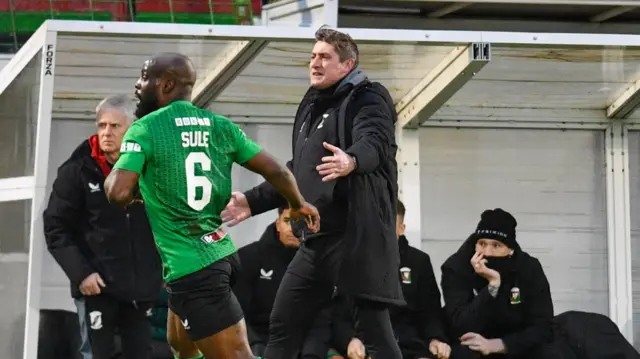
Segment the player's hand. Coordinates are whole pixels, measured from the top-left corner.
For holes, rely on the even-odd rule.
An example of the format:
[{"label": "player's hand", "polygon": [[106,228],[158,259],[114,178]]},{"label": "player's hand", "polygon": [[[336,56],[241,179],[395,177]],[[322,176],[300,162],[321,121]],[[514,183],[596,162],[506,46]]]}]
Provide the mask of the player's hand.
[{"label": "player's hand", "polygon": [[222,222],[226,224],[230,227],[232,227],[245,220],[251,217],[251,210],[245,195],[240,192],[233,192],[230,200],[225,209],[221,212],[221,216]]},{"label": "player's hand", "polygon": [[325,156],[321,159],[323,163],[315,168],[322,177],[322,181],[325,182],[346,176],[354,170],[356,166],[355,160],[341,149],[328,143],[324,142],[323,146],[334,154],[331,156]]},{"label": "player's hand", "polygon": [[430,351],[436,358],[441,359],[448,359],[451,354],[451,347],[447,344],[440,341],[436,339],[434,339],[430,341],[429,348]]},{"label": "player's hand", "polygon": [[317,208],[310,204],[305,201],[302,206],[298,209],[290,209],[290,217],[295,221],[302,219],[304,219],[306,223],[308,228],[314,233],[318,232],[320,228],[320,217]]},{"label": "player's hand", "polygon": [[91,274],[83,280],[79,287],[80,292],[84,295],[87,296],[99,295],[101,292],[101,288],[107,287],[104,282],[100,275],[96,272]]}]

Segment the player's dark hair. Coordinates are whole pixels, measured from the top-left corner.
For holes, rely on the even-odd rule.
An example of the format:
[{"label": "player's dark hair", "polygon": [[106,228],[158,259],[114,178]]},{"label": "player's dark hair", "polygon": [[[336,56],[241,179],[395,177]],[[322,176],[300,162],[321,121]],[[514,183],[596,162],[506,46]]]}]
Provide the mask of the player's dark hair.
[{"label": "player's dark hair", "polygon": [[278,215],[281,216],[285,209],[288,209],[288,206],[282,206],[278,207]]}]

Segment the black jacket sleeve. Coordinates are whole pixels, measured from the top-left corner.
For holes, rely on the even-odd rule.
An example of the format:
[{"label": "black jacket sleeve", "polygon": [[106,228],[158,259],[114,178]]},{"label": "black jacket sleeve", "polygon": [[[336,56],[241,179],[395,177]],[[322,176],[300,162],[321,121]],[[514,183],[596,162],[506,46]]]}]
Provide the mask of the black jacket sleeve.
[{"label": "black jacket sleeve", "polygon": [[553,318],[553,306],[549,284],[540,262],[536,259],[532,258],[530,273],[531,282],[528,286],[527,297],[521,302],[525,305],[526,317],[529,327],[519,332],[512,333],[502,338],[507,350],[508,356],[518,356],[539,345],[550,342],[553,338],[552,324]]},{"label": "black jacket sleeve", "polygon": [[[276,208],[288,205],[285,199],[269,182],[265,181],[263,183],[245,192],[244,192],[251,210],[251,215],[255,216]],[[289,170],[293,170],[292,159],[285,164]]]},{"label": "black jacket sleeve", "polygon": [[496,302],[489,292],[487,287],[483,288],[474,298],[472,294],[469,281],[458,273],[448,267],[443,266],[441,283],[445,305],[445,316],[453,335],[460,336],[469,332],[481,332],[487,322],[491,318],[492,309]]},{"label": "black jacket sleeve", "polygon": [[[240,269],[237,274],[236,280],[233,289],[233,291],[239,302],[245,315],[250,315],[253,295],[253,290],[256,278],[254,273],[258,273],[260,264],[258,247],[259,243],[258,242],[254,242],[239,249],[238,254],[240,261]],[[258,339],[250,324],[251,318],[247,318],[246,325],[249,343],[251,343]]]},{"label": "black jacket sleeve", "polygon": [[422,272],[419,277],[422,278],[419,284],[419,302],[421,306],[419,315],[416,318],[421,325],[422,338],[426,338],[428,344],[431,340],[436,339],[442,342],[447,342],[443,326],[442,317],[441,295],[429,256],[425,255],[420,257],[424,263],[420,263],[420,269]]},{"label": "black jacket sleeve", "polygon": [[333,349],[346,356],[348,346],[352,338],[356,337],[356,332],[353,321],[353,314],[351,302],[342,297],[341,297],[334,302],[332,326],[332,334],[331,345]]},{"label": "black jacket sleeve", "polygon": [[44,232],[46,242],[49,251],[73,284],[78,285],[88,276],[96,271],[91,265],[89,261],[81,251],[78,245],[79,241],[83,240],[81,229],[78,224],[83,212],[84,200],[83,196],[85,192],[82,184],[78,178],[78,169],[72,162],[64,165],[59,169],[57,178],[54,182],[48,205],[43,214]]},{"label": "black jacket sleeve", "polygon": [[357,167],[354,173],[369,173],[375,171],[379,165],[387,161],[395,133],[393,109],[387,104],[383,97],[375,93],[369,93],[359,98],[358,103],[361,107],[354,118],[353,122],[352,135],[353,143],[345,152],[357,158]]}]

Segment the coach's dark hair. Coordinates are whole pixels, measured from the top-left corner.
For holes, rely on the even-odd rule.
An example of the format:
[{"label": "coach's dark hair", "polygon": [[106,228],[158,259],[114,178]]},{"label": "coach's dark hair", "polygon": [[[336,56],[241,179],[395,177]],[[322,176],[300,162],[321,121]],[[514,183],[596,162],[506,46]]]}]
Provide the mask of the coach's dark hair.
[{"label": "coach's dark hair", "polygon": [[349,59],[354,59],[354,67],[358,66],[359,60],[359,51],[357,45],[350,35],[329,28],[321,27],[315,34],[315,40],[325,42],[333,46],[340,59],[341,63]]},{"label": "coach's dark hair", "polygon": [[404,218],[406,211],[405,207],[401,200],[398,199],[397,202],[397,215],[398,215]]}]

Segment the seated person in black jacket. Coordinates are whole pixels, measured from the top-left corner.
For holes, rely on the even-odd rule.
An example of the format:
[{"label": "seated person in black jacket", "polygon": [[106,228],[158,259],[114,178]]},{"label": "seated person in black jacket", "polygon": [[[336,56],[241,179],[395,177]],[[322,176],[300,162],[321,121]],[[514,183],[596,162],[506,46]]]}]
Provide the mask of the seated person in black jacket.
[{"label": "seated person in black jacket", "polygon": [[[247,329],[248,339],[254,355],[261,356],[265,350],[269,334],[269,320],[277,290],[288,266],[300,245],[300,241],[294,236],[291,227],[288,209],[279,208],[277,221],[267,227],[260,240],[249,244],[239,249],[240,268],[237,273],[233,290],[241,305],[244,313]],[[303,352],[300,356],[305,359],[315,358],[314,351],[323,352],[316,358],[323,358],[326,354],[326,343],[330,334],[329,322],[325,318],[319,317],[310,332],[303,346]],[[327,339],[321,340],[324,335]],[[313,349],[319,347],[325,349]]]},{"label": "seated person in black jacket", "polygon": [[482,356],[499,359],[507,354],[510,358],[549,359],[555,356],[549,345],[553,338],[552,326],[553,308],[548,281],[539,261],[522,250],[516,240],[516,220],[512,215],[499,208],[484,211],[476,230],[454,255],[448,258],[442,266],[442,287],[445,304],[445,317],[452,338],[456,338],[459,345],[454,346],[452,359],[478,358]]},{"label": "seated person in black jacket", "polygon": [[[400,260],[400,266],[398,274],[401,280],[406,306],[390,308],[390,315],[395,336],[402,353],[404,359],[420,359],[424,358],[447,359],[452,351],[446,341],[441,304],[441,296],[434,274],[429,255],[416,248],[409,246],[408,240],[404,237],[405,226],[404,221],[406,210],[402,202],[398,200],[397,207],[396,234],[399,240]],[[358,339],[353,326],[349,300],[339,296],[335,301],[335,306],[332,343],[334,352],[350,358],[358,358],[357,352],[364,353],[363,343]]]}]

